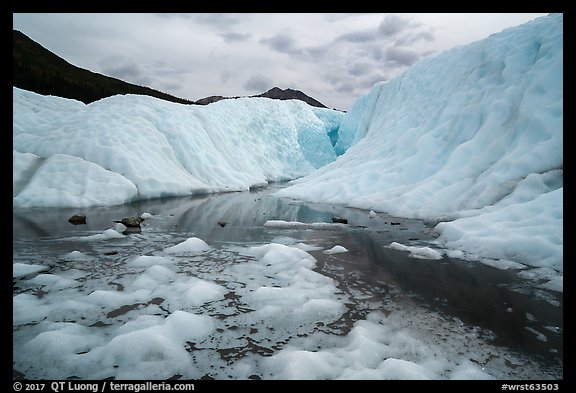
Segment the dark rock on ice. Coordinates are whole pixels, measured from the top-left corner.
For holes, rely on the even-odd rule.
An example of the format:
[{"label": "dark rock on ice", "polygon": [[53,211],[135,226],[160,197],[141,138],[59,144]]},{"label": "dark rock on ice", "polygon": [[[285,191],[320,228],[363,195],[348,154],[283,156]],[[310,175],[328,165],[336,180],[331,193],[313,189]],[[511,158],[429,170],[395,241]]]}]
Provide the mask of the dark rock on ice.
[{"label": "dark rock on ice", "polygon": [[68,219],[69,222],[74,225],[86,224],[86,216],[80,215],[74,215]]},{"label": "dark rock on ice", "polygon": [[333,223],[337,223],[348,224],[348,220],[344,218],[334,217],[333,216],[332,221]]},{"label": "dark rock on ice", "polygon": [[133,217],[126,217],[119,221],[115,220],[114,222],[123,224],[124,225],[128,228],[140,228],[140,224],[145,220],[141,218],[136,216],[131,216]]}]

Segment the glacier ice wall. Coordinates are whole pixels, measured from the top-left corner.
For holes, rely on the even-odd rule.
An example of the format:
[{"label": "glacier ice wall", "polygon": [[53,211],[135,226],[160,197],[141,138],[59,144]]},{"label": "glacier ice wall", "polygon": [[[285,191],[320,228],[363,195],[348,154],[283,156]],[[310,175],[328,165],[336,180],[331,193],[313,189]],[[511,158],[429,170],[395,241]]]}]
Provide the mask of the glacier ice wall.
[{"label": "glacier ice wall", "polygon": [[[563,14],[552,14],[490,36],[483,40],[422,60],[394,79],[376,84],[369,94],[358,99],[341,123],[336,151],[347,151],[338,159],[283,190],[278,194],[307,200],[347,204],[351,206],[388,212],[393,215],[426,219],[436,223],[441,241],[452,247],[464,249],[489,257],[503,257],[561,269],[563,236]],[[474,241],[480,237],[489,241]]]},{"label": "glacier ice wall", "polygon": [[287,180],[303,176],[335,159],[336,155],[327,134],[337,126],[343,113],[328,109],[314,108],[297,100],[281,101],[259,98],[225,100],[206,106],[191,106],[172,103],[145,96],[117,95],[86,105],[73,100],[41,95],[13,88],[13,202],[15,207],[72,207],[121,204],[132,200],[203,193],[245,190],[272,181]]}]

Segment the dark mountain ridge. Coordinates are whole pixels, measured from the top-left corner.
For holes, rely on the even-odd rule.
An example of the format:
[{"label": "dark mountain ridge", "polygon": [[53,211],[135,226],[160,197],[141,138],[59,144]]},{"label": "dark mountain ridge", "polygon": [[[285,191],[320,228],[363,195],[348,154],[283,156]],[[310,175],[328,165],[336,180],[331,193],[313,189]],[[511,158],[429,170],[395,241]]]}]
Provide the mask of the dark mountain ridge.
[{"label": "dark mountain ridge", "polygon": [[48,50],[19,31],[13,29],[13,86],[45,95],[51,95],[78,100],[87,104],[106,97],[118,94],[133,94],[148,95],[164,100],[186,104],[193,104],[193,101],[180,98],[150,88],[137,85],[97,73],[75,66]]},{"label": "dark mountain ridge", "polygon": [[[273,88],[263,93],[257,95],[247,96],[248,97],[262,97],[266,98],[282,100],[286,100],[295,99],[303,101],[312,106],[323,108],[328,108],[318,101],[311,97],[298,90],[291,89],[289,88],[284,90],[277,87],[273,87]],[[225,99],[231,99],[242,98],[238,96],[234,97],[214,96],[209,96],[195,101],[195,103],[201,105],[205,105]]]},{"label": "dark mountain ridge", "polygon": [[[110,96],[120,94],[133,94],[146,95],[173,102],[188,104],[206,105],[224,99],[233,99],[238,97],[210,96],[194,101],[176,97],[154,89],[129,83],[122,80],[97,73],[73,65],[42,46],[18,30],[13,30],[13,86],[40,94],[49,95],[78,100],[86,104]],[[275,86],[266,92],[248,97],[263,97],[282,100],[295,99],[303,101],[312,106],[326,108],[323,104],[298,90],[288,89],[283,90]]]},{"label": "dark mountain ridge", "polygon": [[318,101],[308,96],[302,92],[298,90],[288,89],[283,90],[277,87],[274,87],[266,92],[252,97],[265,97],[275,99],[283,100],[296,99],[301,100],[307,103],[312,106],[324,108],[328,108]]}]

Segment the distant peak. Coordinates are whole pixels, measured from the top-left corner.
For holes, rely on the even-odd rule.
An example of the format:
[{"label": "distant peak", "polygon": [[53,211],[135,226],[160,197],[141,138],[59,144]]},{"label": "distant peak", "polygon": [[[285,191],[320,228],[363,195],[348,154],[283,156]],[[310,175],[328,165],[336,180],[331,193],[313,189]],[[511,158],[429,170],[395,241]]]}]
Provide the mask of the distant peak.
[{"label": "distant peak", "polygon": [[278,87],[274,87],[264,93],[257,95],[251,97],[264,97],[273,99],[286,100],[295,99],[303,101],[312,106],[324,108],[328,108],[318,101],[312,98],[300,91],[288,88],[284,90]]},{"label": "distant peak", "polygon": [[[257,95],[249,96],[250,97],[261,97],[273,99],[284,100],[288,100],[293,99],[300,100],[314,107],[327,108],[327,107],[318,101],[307,95],[301,91],[288,88],[286,89],[282,89],[278,87],[274,87],[263,93]],[[205,105],[224,99],[239,98],[238,97],[209,96],[195,101],[196,104]]]},{"label": "distant peak", "polygon": [[272,93],[277,93],[284,92],[284,90],[283,90],[278,87],[274,87],[270,89],[266,92],[261,94]]}]

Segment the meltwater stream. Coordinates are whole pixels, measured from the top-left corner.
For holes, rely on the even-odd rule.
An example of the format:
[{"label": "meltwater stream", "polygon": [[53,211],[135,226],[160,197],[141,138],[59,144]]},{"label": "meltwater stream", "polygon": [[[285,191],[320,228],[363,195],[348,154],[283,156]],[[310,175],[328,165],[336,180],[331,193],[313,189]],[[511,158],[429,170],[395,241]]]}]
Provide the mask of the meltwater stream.
[{"label": "meltwater stream", "polygon": [[[13,210],[13,369],[15,378],[40,379],[511,379],[563,379],[563,294],[538,287],[538,283],[521,278],[514,269],[502,270],[478,262],[450,258],[444,253],[440,259],[418,258],[388,246],[393,242],[419,249],[436,248],[433,231],[422,222],[338,206],[311,204],[272,196],[280,184],[254,191],[146,201],[115,207],[81,209]],[[113,230],[114,220],[145,213],[152,215],[142,225],[141,231],[123,235]],[[72,225],[66,220],[75,213],[87,216],[85,225]],[[332,217],[346,218],[349,224],[332,224]]]}]

